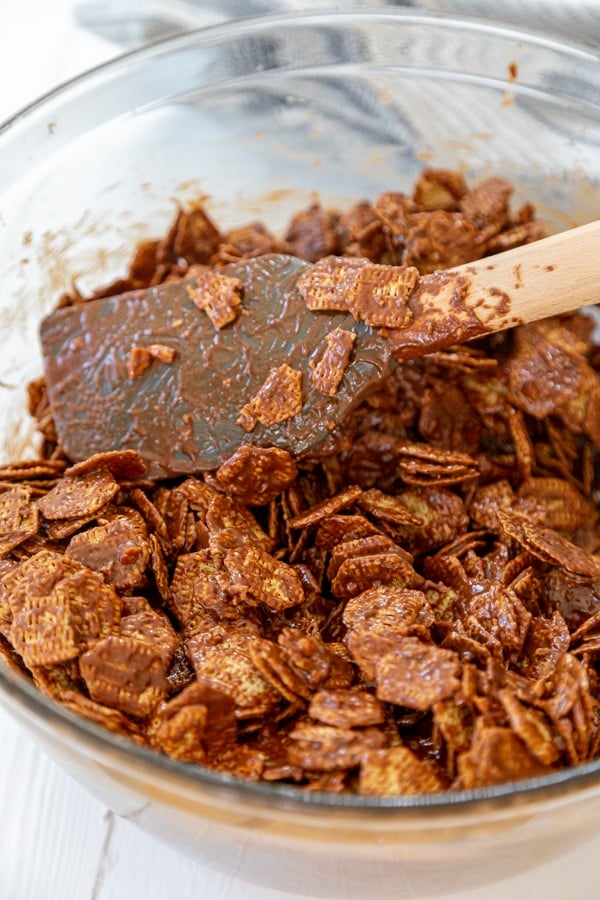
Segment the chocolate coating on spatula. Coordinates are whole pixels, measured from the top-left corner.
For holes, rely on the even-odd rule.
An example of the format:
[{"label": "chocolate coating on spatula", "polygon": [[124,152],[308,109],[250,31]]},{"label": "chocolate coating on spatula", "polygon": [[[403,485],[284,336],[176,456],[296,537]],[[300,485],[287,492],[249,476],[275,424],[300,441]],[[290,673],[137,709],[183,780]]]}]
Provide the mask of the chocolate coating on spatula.
[{"label": "chocolate coating on spatula", "polygon": [[[41,323],[41,337],[47,384],[58,435],[66,455],[76,461],[109,449],[136,449],[146,459],[151,478],[215,469],[243,444],[280,447],[297,456],[318,446],[360,401],[388,374],[391,362],[388,344],[377,330],[355,320],[349,312],[310,312],[296,288],[296,281],[310,265],[294,257],[272,254],[223,267],[220,271],[243,282],[242,311],[235,321],[218,330],[192,300],[186,287],[193,281],[174,282],[56,310]],[[272,426],[258,425],[248,433],[237,423],[241,410],[257,393],[272,369],[284,363],[302,373],[302,412]],[[334,396],[313,389],[310,377],[328,334],[337,327],[356,333],[350,360]],[[128,359],[132,348],[155,345],[176,351],[170,364],[155,359],[139,377],[128,376]]]}]

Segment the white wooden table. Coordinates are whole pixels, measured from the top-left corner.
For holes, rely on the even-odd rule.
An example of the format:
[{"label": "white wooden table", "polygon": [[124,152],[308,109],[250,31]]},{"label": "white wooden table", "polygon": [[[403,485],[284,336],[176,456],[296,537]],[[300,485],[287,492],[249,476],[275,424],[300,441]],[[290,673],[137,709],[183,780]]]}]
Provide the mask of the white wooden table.
[{"label": "white wooden table", "polygon": [[[0,900],[198,900],[290,900],[291,895],[254,887],[186,859],[141,833],[131,823],[117,819],[47,759],[0,707]],[[0,0],[0,120],[62,79],[114,55],[114,48],[75,28],[71,15],[73,0]],[[585,847],[535,871],[492,887],[457,895],[447,895],[446,900],[600,900],[600,877],[597,873],[600,844],[600,835]],[[571,887],[566,895],[563,886],[565,873]]]}]

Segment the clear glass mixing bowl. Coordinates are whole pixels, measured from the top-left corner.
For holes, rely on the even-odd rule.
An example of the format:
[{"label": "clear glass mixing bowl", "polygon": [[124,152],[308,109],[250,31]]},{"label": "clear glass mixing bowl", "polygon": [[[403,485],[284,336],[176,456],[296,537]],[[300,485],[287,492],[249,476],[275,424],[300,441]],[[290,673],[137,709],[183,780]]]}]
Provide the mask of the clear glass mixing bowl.
[{"label": "clear glass mixing bowl", "polygon": [[[36,452],[25,410],[25,384],[42,371],[37,346],[37,322],[74,280],[85,290],[121,273],[136,241],[165,231],[177,203],[208,196],[208,206],[223,228],[260,216],[275,230],[316,193],[328,206],[376,196],[379,191],[408,189],[424,164],[462,169],[470,180],[498,171],[516,183],[516,201],[534,198],[551,231],[597,218],[600,180],[600,60],[593,52],[527,33],[478,22],[386,10],[294,15],[243,21],[182,36],[129,55],[94,71],[33,104],[0,129],[0,433],[2,457],[12,459]],[[530,782],[454,794],[391,799],[302,793],[285,786],[249,784],[155,756],[52,705],[16,674],[0,664],[0,700],[63,766],[114,811],[199,859],[266,886],[325,897],[416,897],[483,884],[543,862],[594,834],[600,820],[600,761]]]}]

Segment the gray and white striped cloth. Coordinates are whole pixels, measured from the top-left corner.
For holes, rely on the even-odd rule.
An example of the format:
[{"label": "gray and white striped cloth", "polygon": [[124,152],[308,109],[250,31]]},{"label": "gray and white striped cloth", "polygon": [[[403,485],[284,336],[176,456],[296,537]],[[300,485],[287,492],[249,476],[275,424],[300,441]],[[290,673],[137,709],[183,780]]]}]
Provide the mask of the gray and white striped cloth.
[{"label": "gray and white striped cloth", "polygon": [[75,14],[78,22],[120,46],[133,47],[177,33],[238,18],[269,13],[309,11],[332,8],[350,12],[353,8],[373,9],[392,7],[483,18],[536,30],[561,39],[574,40],[600,48],[600,0],[475,0],[226,0],[156,0],[152,3],[142,0],[81,0],[76,5]]}]

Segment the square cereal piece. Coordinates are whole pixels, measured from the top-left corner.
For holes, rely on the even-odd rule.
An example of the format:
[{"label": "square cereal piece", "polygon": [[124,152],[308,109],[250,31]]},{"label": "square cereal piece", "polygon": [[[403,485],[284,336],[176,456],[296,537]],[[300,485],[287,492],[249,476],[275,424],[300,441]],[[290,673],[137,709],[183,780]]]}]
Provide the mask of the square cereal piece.
[{"label": "square cereal piece", "polygon": [[365,258],[347,258],[341,259],[334,256],[329,256],[316,262],[298,279],[297,288],[309,309],[317,311],[348,311],[348,305],[347,296],[355,278],[355,273],[369,263]]},{"label": "square cereal piece", "polygon": [[208,270],[198,275],[187,287],[187,291],[190,298],[196,306],[207,314],[215,328],[219,329],[232,322],[237,318],[241,304],[242,283],[239,279]]},{"label": "square cereal piece", "polygon": [[214,557],[209,550],[205,549],[192,553],[180,555],[176,563],[167,599],[167,605],[183,631],[194,630],[198,619],[204,612],[198,599],[210,589],[221,594],[217,578],[222,571],[222,561]]},{"label": "square cereal piece", "polygon": [[211,629],[187,638],[186,649],[199,680],[232,697],[235,703],[235,714],[238,720],[250,719],[267,714],[281,703],[281,695],[261,673],[252,660],[252,649],[257,638],[255,634],[246,632],[239,626],[216,625]]},{"label": "square cereal piece", "polygon": [[454,694],[459,688],[460,658],[454,651],[443,649],[434,644],[427,644],[417,638],[411,637],[397,637],[397,649],[386,654],[377,661],[375,668],[375,675],[377,687],[377,696],[384,701],[423,711],[430,709],[436,702]]},{"label": "square cereal piece", "polygon": [[266,550],[270,550],[272,546],[272,540],[261,527],[253,513],[239,502],[224,495],[215,492],[209,503],[206,515],[206,525],[212,537],[224,532],[235,532],[239,537],[239,543],[253,543]]},{"label": "square cereal piece", "polygon": [[115,450],[98,453],[82,461],[76,463],[66,468],[64,474],[68,476],[82,475],[95,470],[105,469],[109,471],[117,481],[134,481],[144,476],[148,470],[146,464],[140,455],[136,450],[129,449],[127,450]]},{"label": "square cereal piece", "polygon": [[470,749],[458,755],[458,768],[462,787],[469,789],[534,777],[549,773],[552,769],[539,761],[515,733],[511,728],[477,725]]},{"label": "square cereal piece", "polygon": [[296,570],[288,564],[277,560],[259,547],[247,544],[227,551],[224,561],[229,577],[228,591],[250,605],[263,604],[273,611],[280,611],[301,604],[305,598],[302,582]]},{"label": "square cereal piece", "polygon": [[112,584],[118,591],[129,591],[142,585],[146,568],[150,558],[151,548],[144,519],[138,511],[125,507],[118,507],[116,512],[105,515],[101,524],[87,529],[74,535],[67,546],[66,554],[89,568],[102,574],[108,583]]},{"label": "square cereal piece", "polygon": [[400,746],[387,749],[373,750],[366,753],[361,761],[359,785],[359,794],[381,796],[388,795],[412,795],[436,793],[446,788],[444,781],[431,765],[421,759],[407,747]]},{"label": "square cereal piece", "polygon": [[216,472],[216,480],[219,486],[239,502],[248,506],[264,506],[292,484],[298,472],[295,461],[289,452],[276,448],[261,448],[246,444],[241,446]]},{"label": "square cereal piece", "polygon": [[253,663],[267,681],[291,704],[295,706],[305,705],[303,701],[309,700],[312,692],[308,688],[306,682],[290,663],[288,656],[280,646],[271,641],[257,638],[251,645],[251,658]]},{"label": "square cereal piece", "polygon": [[354,681],[354,670],[349,660],[345,655],[345,648],[341,645],[325,643],[319,635],[306,634],[297,628],[283,627],[278,636],[278,643],[286,653],[290,666],[298,676],[303,679],[310,693],[320,688],[335,689],[348,688]]},{"label": "square cereal piece", "polygon": [[38,501],[38,507],[44,518],[52,520],[59,519],[71,519],[94,515],[105,506],[116,494],[119,490],[119,485],[109,470],[102,468],[78,475],[64,476],[53,489]]},{"label": "square cereal piece", "polygon": [[323,724],[341,728],[351,728],[382,724],[385,720],[384,705],[367,690],[349,689],[339,689],[337,690],[321,690],[314,694],[309,704],[308,713],[311,718]]},{"label": "square cereal piece", "polygon": [[161,242],[162,257],[177,260],[182,258],[189,264],[207,264],[217,249],[223,237],[203,208],[199,206],[188,210],[180,210],[164,242]]},{"label": "square cereal piece", "polygon": [[31,500],[31,491],[28,487],[16,486],[0,493],[0,557],[4,556],[24,541],[38,533],[39,515],[37,507]]},{"label": "square cereal piece", "polygon": [[25,560],[5,576],[2,582],[2,593],[10,606],[13,616],[9,638],[27,666],[51,665],[75,658],[90,642],[108,635],[113,631],[120,617],[121,601],[113,588],[105,583],[100,575],[68,557],[42,550],[36,555]]},{"label": "square cereal piece", "polygon": [[122,617],[120,623],[120,635],[124,637],[130,637],[146,643],[158,654],[166,667],[168,667],[179,644],[179,639],[169,619],[165,613],[151,609],[134,612]]},{"label": "square cereal piece", "polygon": [[312,368],[311,381],[314,388],[331,396],[335,396],[340,382],[348,365],[356,335],[352,332],[337,327],[327,335],[325,341],[325,346],[320,355],[319,360],[311,364]]},{"label": "square cereal piece", "polygon": [[164,662],[159,651],[146,641],[131,637],[111,635],[94,643],[80,658],[80,670],[92,698],[97,702],[138,718],[142,718],[152,713],[159,703],[166,696],[168,688]]},{"label": "square cereal piece", "polygon": [[237,734],[237,722],[234,715],[235,703],[229,695],[207,684],[194,680],[175,697],[160,704],[155,715],[151,728],[152,741],[165,753],[173,758],[189,762],[204,763],[208,752],[220,752],[230,746],[235,745]]},{"label": "square cereal piece", "polygon": [[300,413],[302,409],[302,373],[284,363],[279,367],[271,369],[265,381],[253,399],[243,406],[237,421],[247,432],[252,431],[259,422],[267,427],[284,421]]},{"label": "square cereal piece", "polygon": [[368,325],[378,327],[399,328],[411,321],[412,314],[408,306],[408,301],[418,282],[419,274],[417,268],[373,263],[363,259],[343,258],[330,256],[316,262],[298,281],[298,289],[310,310],[349,310],[356,320],[362,320]]},{"label": "square cereal piece", "polygon": [[362,729],[340,728],[328,725],[299,722],[290,734],[291,741],[288,750],[288,758],[291,763],[310,771],[329,771],[337,769],[348,769],[358,767],[363,757],[368,751],[382,748],[386,742],[386,734],[376,726]]},{"label": "square cereal piece", "polygon": [[526,550],[544,562],[561,566],[572,574],[595,579],[600,578],[600,560],[564,537],[557,531],[531,521],[528,517],[510,510],[499,510],[497,515],[503,530]]},{"label": "square cereal piece", "polygon": [[340,565],[331,585],[331,593],[339,600],[346,600],[359,594],[368,589],[385,584],[392,585],[412,585],[415,579],[415,572],[411,564],[404,559],[398,552],[381,552],[354,558],[345,559]]}]

